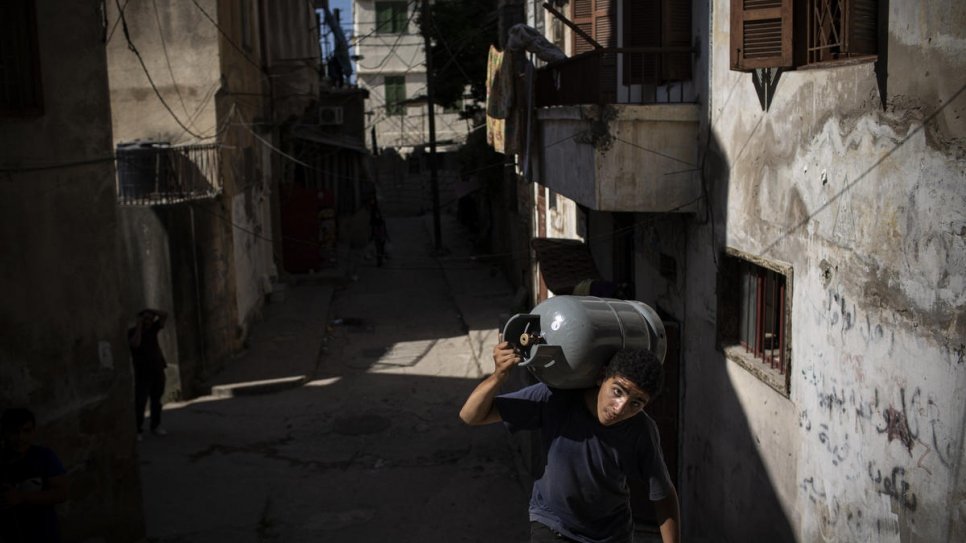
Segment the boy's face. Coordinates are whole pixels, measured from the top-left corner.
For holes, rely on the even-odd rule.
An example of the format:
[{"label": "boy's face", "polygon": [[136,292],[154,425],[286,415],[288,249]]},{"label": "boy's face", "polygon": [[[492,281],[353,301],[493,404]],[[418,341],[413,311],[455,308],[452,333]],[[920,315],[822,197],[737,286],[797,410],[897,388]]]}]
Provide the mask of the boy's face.
[{"label": "boy's face", "polygon": [[597,418],[603,426],[612,426],[630,418],[641,412],[650,400],[650,394],[644,391],[631,381],[620,375],[616,375],[606,379],[600,386],[597,397]]}]

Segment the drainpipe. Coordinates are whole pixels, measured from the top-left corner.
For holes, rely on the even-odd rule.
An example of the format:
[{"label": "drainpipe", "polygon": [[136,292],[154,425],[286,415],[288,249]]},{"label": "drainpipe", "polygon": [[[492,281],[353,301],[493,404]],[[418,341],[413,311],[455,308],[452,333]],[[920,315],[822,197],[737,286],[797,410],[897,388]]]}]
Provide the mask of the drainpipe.
[{"label": "drainpipe", "polygon": [[189,205],[192,255],[192,259],[194,279],[194,287],[195,303],[197,319],[197,332],[201,347],[201,374],[204,380],[208,380],[207,369],[208,365],[207,360],[207,350],[205,336],[205,328],[201,295],[196,236],[194,205]]}]

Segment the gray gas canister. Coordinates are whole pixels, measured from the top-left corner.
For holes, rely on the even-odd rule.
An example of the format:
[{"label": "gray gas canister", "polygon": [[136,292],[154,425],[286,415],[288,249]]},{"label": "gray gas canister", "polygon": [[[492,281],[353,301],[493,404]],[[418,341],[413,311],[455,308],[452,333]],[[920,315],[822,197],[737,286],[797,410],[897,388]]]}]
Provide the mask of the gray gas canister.
[{"label": "gray gas canister", "polygon": [[663,363],[667,348],[665,331],[662,321],[654,309],[640,301],[611,299],[588,296],[556,296],[539,303],[529,314],[517,314],[510,318],[504,327],[503,338],[520,351],[523,360],[519,366],[525,367],[539,380],[554,388],[574,389],[594,386],[602,368],[619,349],[649,349]]}]

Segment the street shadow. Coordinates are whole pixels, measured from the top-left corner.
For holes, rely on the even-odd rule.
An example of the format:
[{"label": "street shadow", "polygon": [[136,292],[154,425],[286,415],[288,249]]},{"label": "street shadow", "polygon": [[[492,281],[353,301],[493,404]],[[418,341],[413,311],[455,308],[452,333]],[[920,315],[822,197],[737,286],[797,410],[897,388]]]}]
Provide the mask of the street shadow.
[{"label": "street shadow", "polygon": [[[720,141],[712,135],[708,143],[702,176],[707,202],[707,223],[699,230],[702,236],[710,236],[707,249],[683,256],[687,259],[686,281],[689,289],[699,290],[690,299],[706,299],[717,317],[713,320],[687,315],[682,362],[682,411],[681,498],[685,516],[684,533],[694,539],[712,541],[758,541],[781,542],[796,540],[795,529],[782,504],[775,477],[789,477],[785,471],[791,466],[768,466],[762,456],[758,434],[766,430],[752,427],[746,407],[759,404],[756,394],[766,395],[768,404],[787,402],[779,393],[761,383],[750,386],[742,379],[743,390],[739,391],[732,373],[746,371],[725,356],[719,330],[740,317],[721,305],[723,281],[706,280],[711,273],[720,278],[726,271],[724,263],[727,236],[729,183],[741,154],[731,164]],[[760,425],[761,414],[755,413]]]},{"label": "street shadow", "polygon": [[[329,313],[330,330],[319,357],[317,370],[305,386],[275,394],[193,402],[165,412],[166,425],[177,432],[177,438],[147,442],[141,449],[148,534],[158,541],[174,541],[188,533],[215,538],[226,524],[269,527],[279,540],[374,541],[405,534],[408,541],[449,542],[457,532],[464,541],[527,541],[527,504],[532,478],[542,470],[543,453],[531,434],[507,435],[501,424],[469,429],[456,418],[463,401],[493,364],[488,355],[498,324],[512,302],[512,287],[479,261],[458,258],[443,263],[429,255],[432,249],[424,219],[396,219],[389,223],[397,234],[396,252],[384,268],[361,266],[359,279],[336,290]],[[697,358],[712,349],[702,343],[716,336],[692,327],[682,355],[679,489],[686,537],[722,541],[794,541],[794,533],[768,472],[722,354]],[[716,239],[723,241],[728,177],[711,182]],[[711,253],[688,265],[687,275],[699,274],[698,267],[714,265]],[[516,373],[507,388],[516,388],[533,382],[528,373]],[[195,485],[209,490],[185,494],[182,488]],[[722,160],[716,142],[709,160]],[[462,316],[455,307],[475,307]],[[204,520],[191,512],[205,509]]]}]

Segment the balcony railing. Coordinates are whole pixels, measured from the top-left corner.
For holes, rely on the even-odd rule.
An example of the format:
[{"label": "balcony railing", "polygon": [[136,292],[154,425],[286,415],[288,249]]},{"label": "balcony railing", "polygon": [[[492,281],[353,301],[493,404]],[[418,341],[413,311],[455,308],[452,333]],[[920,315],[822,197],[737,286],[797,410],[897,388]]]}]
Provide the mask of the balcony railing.
[{"label": "balcony railing", "polygon": [[[691,80],[691,65],[692,49],[688,47],[640,47],[636,48],[606,48],[596,49],[546,66],[537,70],[536,87],[536,106],[545,107],[554,105],[678,103],[692,101],[683,83]],[[641,86],[638,92],[619,92],[621,87]],[[663,93],[658,92],[658,87],[663,87]]]},{"label": "balcony railing", "polygon": [[119,145],[117,149],[118,198],[121,205],[148,205],[169,204],[215,196],[221,191],[220,154],[218,144],[201,144],[178,146],[152,142],[139,142]]}]

